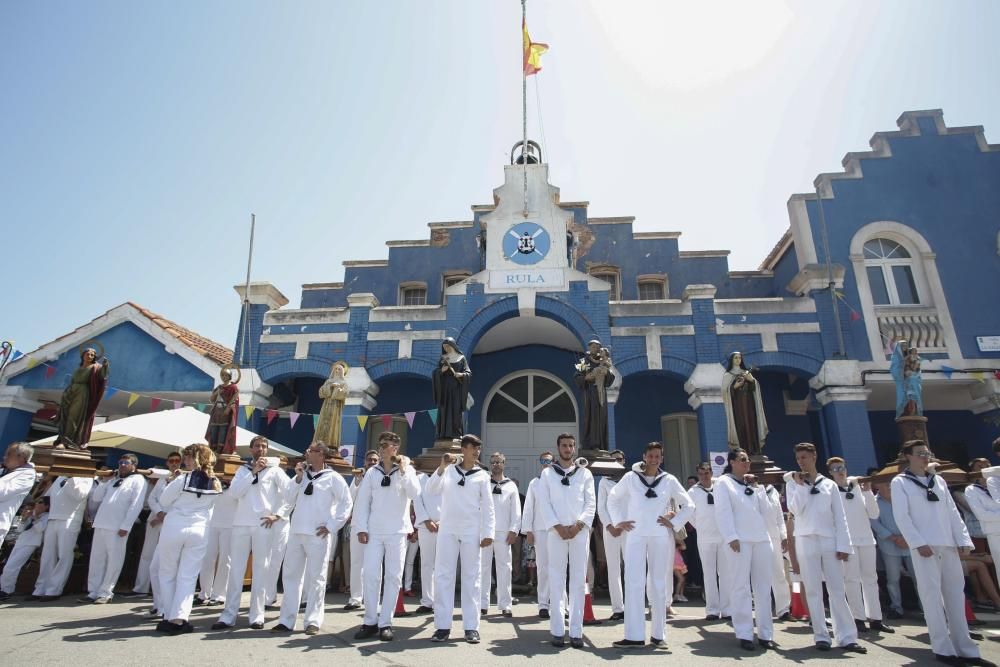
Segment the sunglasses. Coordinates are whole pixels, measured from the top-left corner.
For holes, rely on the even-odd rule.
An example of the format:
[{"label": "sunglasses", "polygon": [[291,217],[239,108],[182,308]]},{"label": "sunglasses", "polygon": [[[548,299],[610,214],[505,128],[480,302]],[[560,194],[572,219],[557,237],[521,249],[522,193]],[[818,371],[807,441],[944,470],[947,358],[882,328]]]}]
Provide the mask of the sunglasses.
[{"label": "sunglasses", "polygon": [[539,460],[539,463],[544,466],[551,465],[553,461],[550,459],[546,459],[544,458]]},{"label": "sunglasses", "polygon": [[933,456],[932,451],[928,450],[923,451],[913,452],[913,455],[922,458],[928,459]]},{"label": "sunglasses", "polygon": [[834,466],[828,469],[832,473],[837,473],[846,472],[846,467],[844,466]]}]

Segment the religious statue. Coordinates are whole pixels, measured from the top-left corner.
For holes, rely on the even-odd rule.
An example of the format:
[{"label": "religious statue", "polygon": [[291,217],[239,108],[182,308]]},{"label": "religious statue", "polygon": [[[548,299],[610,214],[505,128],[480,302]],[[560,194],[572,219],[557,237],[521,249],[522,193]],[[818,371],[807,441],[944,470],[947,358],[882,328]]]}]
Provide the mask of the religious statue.
[{"label": "religious statue", "polygon": [[[236,450],[237,420],[239,405],[239,397],[238,384],[241,378],[241,373],[238,366],[234,364],[229,364],[221,369],[220,374],[221,384],[213,389],[210,398],[209,424],[205,437],[211,449],[217,454],[233,454]],[[238,376],[234,382],[232,376],[232,370],[236,371]]]},{"label": "religious statue", "polygon": [[762,454],[768,432],[759,384],[745,365],[741,353],[735,350],[728,357],[721,387],[723,401],[727,422],[727,440],[730,448],[741,447],[751,455],[758,455]]},{"label": "religious statue", "polygon": [[907,416],[923,416],[921,365],[922,361],[917,349],[909,346],[908,341],[904,339],[898,339],[893,351],[890,366],[890,372],[896,384],[896,418]]},{"label": "religious statue", "polygon": [[349,392],[346,377],[350,367],[343,361],[337,361],[331,366],[330,375],[320,388],[318,394],[323,401],[313,439],[324,443],[338,451],[341,441],[343,408]]},{"label": "religious statue", "polygon": [[96,341],[88,341],[97,347],[80,347],[80,365],[72,374],[69,385],[62,394],[57,418],[58,434],[54,444],[55,448],[86,449],[90,439],[96,410],[105,393],[109,371],[109,361],[104,355],[103,345]]},{"label": "religious statue", "polygon": [[609,449],[607,390],[614,382],[615,376],[611,369],[612,362],[609,350],[598,340],[590,340],[588,344],[588,350],[575,366],[574,380],[584,395],[583,408],[582,449],[590,449],[605,450]]},{"label": "religious statue", "polygon": [[442,341],[442,351],[437,368],[432,373],[433,393],[438,412],[436,428],[437,440],[461,438],[464,434],[464,426],[463,413],[468,407],[471,370],[467,360],[458,347],[454,338],[448,337]]}]

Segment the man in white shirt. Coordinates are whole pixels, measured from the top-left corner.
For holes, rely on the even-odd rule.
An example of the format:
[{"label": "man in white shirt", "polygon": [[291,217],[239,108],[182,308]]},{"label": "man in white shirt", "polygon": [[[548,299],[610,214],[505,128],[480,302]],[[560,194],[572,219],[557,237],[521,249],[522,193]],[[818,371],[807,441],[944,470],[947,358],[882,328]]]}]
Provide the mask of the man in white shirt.
[{"label": "man in white shirt", "polygon": [[290,534],[283,565],[283,594],[279,623],[272,628],[272,632],[289,632],[293,630],[301,600],[304,581],[307,587],[304,623],[306,635],[317,635],[323,622],[326,587],[327,565],[334,537],[347,520],[352,507],[349,489],[343,478],[325,463],[332,450],[324,443],[318,441],[311,444],[305,452],[306,462],[297,464],[294,482],[288,486],[288,503],[293,509],[290,524]]},{"label": "man in white shirt", "polygon": [[[151,587],[150,567],[156,548],[166,513],[159,501],[161,495],[168,482],[168,478],[164,477],[156,480],[145,499],[150,511],[146,521],[145,534],[134,585],[132,591],[121,596],[125,598],[141,597],[149,594]],[[169,472],[173,473],[181,467],[181,453],[172,451],[166,458],[166,465]]]},{"label": "man in white shirt", "polygon": [[[527,544],[534,547],[537,580],[536,595],[539,618],[546,619],[550,618],[550,595],[547,540],[547,530],[543,525],[543,514],[537,504],[535,488],[540,477],[530,480],[527,490],[522,515],[522,533],[526,535]],[[549,452],[543,452],[538,459],[542,472],[554,463],[554,455]]]},{"label": "man in white shirt", "polygon": [[72,568],[76,543],[82,526],[87,498],[95,482],[92,478],[59,476],[45,493],[51,501],[39,565],[39,573],[33,594],[40,601],[52,601],[58,599],[62,594]]},{"label": "man in white shirt", "polygon": [[964,577],[959,554],[973,551],[973,544],[945,482],[941,477],[928,472],[928,465],[933,455],[923,440],[912,440],[904,443],[901,453],[908,467],[891,481],[891,499],[894,518],[911,552],[915,581],[935,657],[942,662],[956,665],[991,664],[981,658],[978,647],[970,637],[965,614]]},{"label": "man in white shirt", "polygon": [[822,585],[826,582],[834,633],[840,648],[850,652],[867,653],[867,649],[857,643],[857,631],[846,597],[842,560],[846,562],[853,552],[842,499],[836,483],[816,471],[817,453],[812,443],[800,443],[795,446],[796,460],[802,472],[785,474],[788,509],[795,517],[794,530],[797,560],[806,591],[807,600],[816,648],[823,651],[831,649],[830,634],[826,626],[823,602]]},{"label": "man in white shirt", "polygon": [[352,520],[359,542],[365,545],[364,564],[364,623],[353,638],[361,640],[378,635],[381,641],[393,640],[392,620],[402,580],[407,536],[413,531],[410,513],[410,503],[419,496],[420,488],[412,465],[407,457],[397,457],[400,439],[395,433],[387,431],[379,435],[380,463],[367,470],[359,489]]},{"label": "man in white shirt", "polygon": [[854,555],[844,563],[847,598],[859,633],[867,632],[866,618],[870,623],[870,629],[890,634],[895,630],[883,624],[879,595],[876,561],[876,542],[870,523],[879,517],[878,503],[868,484],[848,476],[845,460],[839,457],[830,457],[827,462],[827,469],[838,486],[843,503]]},{"label": "man in white shirt", "polygon": [[105,604],[111,601],[114,587],[118,579],[124,562],[127,539],[142,508],[147,484],[145,477],[136,473],[137,457],[133,454],[124,454],[119,460],[117,473],[107,480],[98,482],[94,491],[94,499],[100,503],[93,524],[93,534],[88,577],[88,595],[78,601]]},{"label": "man in white shirt", "polygon": [[[622,577],[622,567],[623,551],[626,534],[616,527],[610,515],[607,504],[609,495],[616,485],[618,480],[611,477],[602,477],[599,481],[597,491],[597,514],[604,529],[603,540],[607,566],[609,594],[611,600],[612,614],[608,620],[613,621],[623,620],[625,616]],[[621,450],[615,450],[609,453],[617,463],[624,466],[625,456]]]},{"label": "man in white shirt", "polygon": [[716,520],[726,546],[722,563],[727,572],[733,628],[743,650],[755,650],[754,637],[754,619],[756,623],[759,647],[773,651],[778,646],[773,640],[773,626],[771,614],[771,596],[773,547],[765,519],[772,510],[764,488],[750,472],[750,458],[746,451],[737,447],[730,449],[728,456],[729,472],[715,482]]},{"label": "man in white shirt", "polygon": [[36,475],[34,467],[31,463],[33,448],[25,442],[16,442],[9,445],[4,454],[4,464],[0,476],[0,543],[1,545],[24,499],[35,485]]},{"label": "man in white shirt", "polygon": [[576,439],[572,434],[564,433],[557,436],[558,461],[544,470],[535,486],[536,502],[541,515],[541,526],[546,532],[550,599],[555,609],[550,618],[551,644],[557,648],[565,646],[566,623],[564,615],[567,592],[567,564],[569,569],[569,633],[571,647],[582,648],[583,610],[590,532],[596,510],[596,500],[593,477],[588,469],[575,465]]},{"label": "man in white shirt", "polygon": [[288,475],[278,466],[275,458],[267,456],[269,442],[266,437],[256,436],[250,444],[251,459],[236,472],[227,493],[237,501],[230,541],[230,573],[226,591],[226,602],[218,621],[212,627],[213,631],[234,628],[239,613],[244,577],[249,557],[253,553],[251,593],[248,615],[251,629],[263,629],[269,556],[275,536],[272,527],[288,513],[286,490],[290,482]]},{"label": "man in white shirt", "polygon": [[231,570],[231,539],[237,502],[228,491],[229,483],[222,481],[223,492],[216,497],[207,533],[207,546],[199,578],[200,595],[194,602],[195,606],[225,604],[228,582]]},{"label": "man in white shirt", "polygon": [[[347,604],[342,608],[346,611],[361,609],[363,605],[363,591],[364,583],[363,570],[365,545],[358,540],[355,524],[352,519],[349,526],[349,538],[350,542],[349,555],[350,567],[349,598]],[[350,488],[352,503],[356,507],[358,493],[365,474],[370,469],[379,463],[380,458],[378,450],[370,450],[366,453],[363,471],[354,473]]]},{"label": "man in white shirt", "polygon": [[719,531],[716,518],[716,502],[713,476],[711,464],[703,461],[697,468],[698,483],[688,490],[695,506],[694,516],[691,522],[697,531],[697,546],[703,572],[706,607],[706,620],[721,620],[729,617],[728,603],[729,587],[725,579],[726,573],[720,566],[723,550],[722,537]]},{"label": "man in white shirt", "polygon": [[421,560],[421,603],[414,613],[420,615],[434,613],[434,573],[436,554],[437,537],[441,515],[441,494],[431,494],[427,487],[430,477],[421,471],[417,475],[421,490],[420,495],[413,502],[415,514]]},{"label": "man in white shirt", "polygon": [[617,483],[609,496],[608,507],[613,525],[628,535],[625,544],[625,616],[624,639],[613,643],[616,647],[625,648],[639,647],[645,645],[645,593],[649,576],[651,618],[650,641],[654,646],[665,646],[666,613],[673,590],[673,567],[676,543],[675,531],[689,521],[694,511],[693,501],[674,476],[661,470],[663,444],[653,441],[646,446],[642,460]]},{"label": "man in white shirt", "polygon": [[491,572],[494,559],[496,564],[497,580],[497,605],[504,617],[512,617],[512,555],[511,548],[520,533],[521,515],[520,496],[517,483],[504,475],[505,465],[505,456],[500,452],[495,452],[490,456],[491,496],[495,517],[496,531],[491,545],[482,549],[481,611],[484,615],[488,612],[492,577]]},{"label": "man in white shirt", "polygon": [[787,552],[787,535],[786,518],[782,507],[780,491],[773,485],[767,483],[765,490],[769,503],[770,509],[766,515],[765,520],[772,545],[772,591],[774,602],[774,614],[778,621],[788,621],[790,617],[791,594],[786,574],[785,559],[784,553]]},{"label": "man in white shirt", "polygon": [[42,544],[47,522],[50,502],[49,497],[43,497],[33,504],[30,500],[24,504],[22,523],[15,543],[0,574],[0,601],[8,599],[13,595],[21,569],[24,565]]},{"label": "man in white shirt", "polygon": [[461,562],[462,617],[465,640],[470,643],[479,643],[481,566],[483,561],[483,549],[492,545],[496,526],[489,474],[477,465],[481,449],[481,440],[473,434],[464,434],[461,439],[461,462],[457,463],[454,455],[447,452],[426,486],[431,493],[440,494],[442,500],[434,577],[435,598],[434,602],[435,632],[431,639],[437,643],[449,640],[453,616],[457,561]]}]

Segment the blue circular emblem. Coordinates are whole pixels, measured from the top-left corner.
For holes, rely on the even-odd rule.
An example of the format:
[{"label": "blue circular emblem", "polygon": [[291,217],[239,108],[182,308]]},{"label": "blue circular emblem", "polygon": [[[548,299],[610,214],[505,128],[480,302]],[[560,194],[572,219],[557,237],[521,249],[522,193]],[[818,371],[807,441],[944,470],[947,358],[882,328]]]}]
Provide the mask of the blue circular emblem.
[{"label": "blue circular emblem", "polygon": [[509,260],[520,265],[531,265],[541,260],[549,253],[551,246],[551,240],[547,231],[535,222],[524,222],[513,225],[503,237],[502,246],[504,257]]}]

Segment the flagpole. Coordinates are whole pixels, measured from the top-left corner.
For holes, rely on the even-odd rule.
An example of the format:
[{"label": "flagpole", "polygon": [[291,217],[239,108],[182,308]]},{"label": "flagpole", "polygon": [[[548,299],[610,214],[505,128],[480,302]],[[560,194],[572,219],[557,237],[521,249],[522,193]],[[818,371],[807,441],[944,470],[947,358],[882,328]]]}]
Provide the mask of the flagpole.
[{"label": "flagpole", "polygon": [[249,310],[249,290],[254,242],[255,224],[255,214],[251,213],[251,224],[247,271],[245,285],[243,304],[243,330],[241,334],[240,355],[239,365],[243,368],[245,361],[245,352],[247,345],[249,334],[248,330]]},{"label": "flagpole", "polygon": [[[523,171],[523,217],[528,218],[527,157],[527,127],[526,76],[527,76],[525,63],[522,63],[522,144],[521,159]],[[521,0],[522,10],[522,54],[525,45],[523,44],[526,21],[526,0]]]}]

